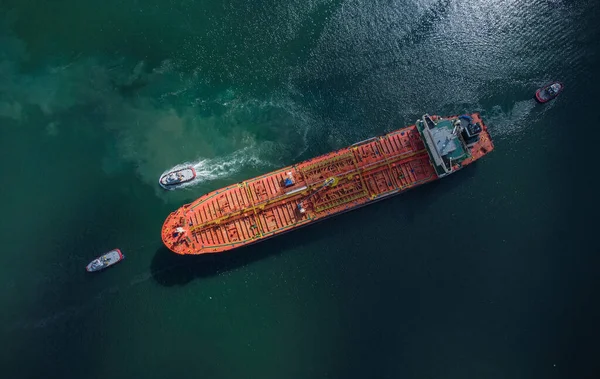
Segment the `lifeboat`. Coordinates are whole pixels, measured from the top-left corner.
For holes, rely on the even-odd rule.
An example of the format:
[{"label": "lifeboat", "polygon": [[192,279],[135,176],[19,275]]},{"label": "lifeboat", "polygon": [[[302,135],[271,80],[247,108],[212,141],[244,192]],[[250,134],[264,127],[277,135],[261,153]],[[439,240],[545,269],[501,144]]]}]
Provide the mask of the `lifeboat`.
[{"label": "lifeboat", "polygon": [[195,169],[191,166],[169,172],[161,176],[159,180],[159,184],[166,189],[171,189],[179,185],[192,181],[196,177],[196,173]]},{"label": "lifeboat", "polygon": [[557,97],[564,89],[564,85],[560,82],[553,82],[537,90],[535,96],[538,102],[545,103]]},{"label": "lifeboat", "polygon": [[113,265],[123,260],[125,257],[119,249],[114,249],[98,257],[89,263],[86,267],[86,271],[93,272],[100,271]]}]

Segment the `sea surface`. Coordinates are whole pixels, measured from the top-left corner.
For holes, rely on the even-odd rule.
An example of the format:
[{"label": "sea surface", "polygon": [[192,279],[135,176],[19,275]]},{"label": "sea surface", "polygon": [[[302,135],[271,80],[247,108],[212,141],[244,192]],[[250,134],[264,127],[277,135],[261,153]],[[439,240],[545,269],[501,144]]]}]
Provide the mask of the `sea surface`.
[{"label": "sea surface", "polygon": [[[598,206],[600,52],[600,3],[596,0],[65,0],[0,0],[0,155],[2,216],[0,233],[0,377],[4,378],[208,378],[212,379],[379,378],[478,378],[600,378],[600,262]],[[495,150],[480,162],[436,183],[229,254],[197,257],[176,256],[161,245],[161,224],[170,212],[209,191],[411,124],[424,113],[447,115],[480,111],[495,141]],[[156,182],[163,171],[186,162],[199,167],[200,181],[178,191],[163,191]],[[125,261],[99,274],[87,274],[84,265],[100,254],[118,246],[126,256]],[[561,80],[567,88],[556,100],[541,106],[533,98],[536,89],[552,80]]]}]

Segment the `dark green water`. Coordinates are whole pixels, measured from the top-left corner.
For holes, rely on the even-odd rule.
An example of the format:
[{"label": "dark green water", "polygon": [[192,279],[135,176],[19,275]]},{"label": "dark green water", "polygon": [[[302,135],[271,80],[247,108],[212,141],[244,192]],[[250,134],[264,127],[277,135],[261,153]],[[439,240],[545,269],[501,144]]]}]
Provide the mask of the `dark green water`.
[{"label": "dark green water", "polygon": [[[384,0],[76,1],[0,0],[0,167],[3,173],[0,272],[0,370],[3,378],[564,378],[597,378],[600,373],[599,291],[597,150],[600,134],[596,119],[600,61],[600,4],[596,1]],[[412,192],[236,252],[214,257],[178,257],[160,246],[159,229],[169,212],[210,190],[410,124],[423,113],[452,114],[479,110],[490,128],[497,149],[477,165]],[[199,162],[204,180],[196,186],[175,192],[161,192],[156,182],[161,172],[181,162]],[[97,255],[117,246],[128,256],[122,264],[96,275],[85,274],[84,266]],[[566,90],[557,100],[542,106],[533,101],[534,90],[554,78],[565,82]]]}]

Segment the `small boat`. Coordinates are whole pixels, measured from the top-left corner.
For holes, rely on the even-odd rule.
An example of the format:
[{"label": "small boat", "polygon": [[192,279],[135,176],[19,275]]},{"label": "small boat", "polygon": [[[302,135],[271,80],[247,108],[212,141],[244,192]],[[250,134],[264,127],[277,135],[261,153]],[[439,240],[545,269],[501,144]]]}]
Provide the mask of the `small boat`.
[{"label": "small boat", "polygon": [[565,86],[560,82],[553,82],[537,90],[535,96],[537,100],[541,103],[545,103],[557,97],[561,93]]},{"label": "small boat", "polygon": [[91,272],[99,271],[111,266],[123,260],[125,257],[119,249],[114,249],[99,257],[90,262],[86,267],[86,271]]},{"label": "small boat", "polygon": [[181,169],[170,172],[165,174],[161,176],[159,180],[159,184],[165,189],[169,189],[178,185],[188,182],[192,180],[196,177],[196,172],[193,166],[189,166]]}]

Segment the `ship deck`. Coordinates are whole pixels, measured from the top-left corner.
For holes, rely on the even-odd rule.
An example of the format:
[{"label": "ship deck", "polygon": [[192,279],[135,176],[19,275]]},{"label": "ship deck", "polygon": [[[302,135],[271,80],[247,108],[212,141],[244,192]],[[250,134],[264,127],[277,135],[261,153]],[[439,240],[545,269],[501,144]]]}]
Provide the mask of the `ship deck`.
[{"label": "ship deck", "polygon": [[[417,128],[413,125],[379,137],[373,138],[345,148],[209,193],[171,213],[163,226],[162,237],[164,244],[177,254],[197,254],[221,252],[262,240],[339,213],[359,207],[368,203],[436,179],[436,174]],[[286,178],[293,178],[293,185],[285,185]],[[304,213],[298,209],[301,203]]]}]

